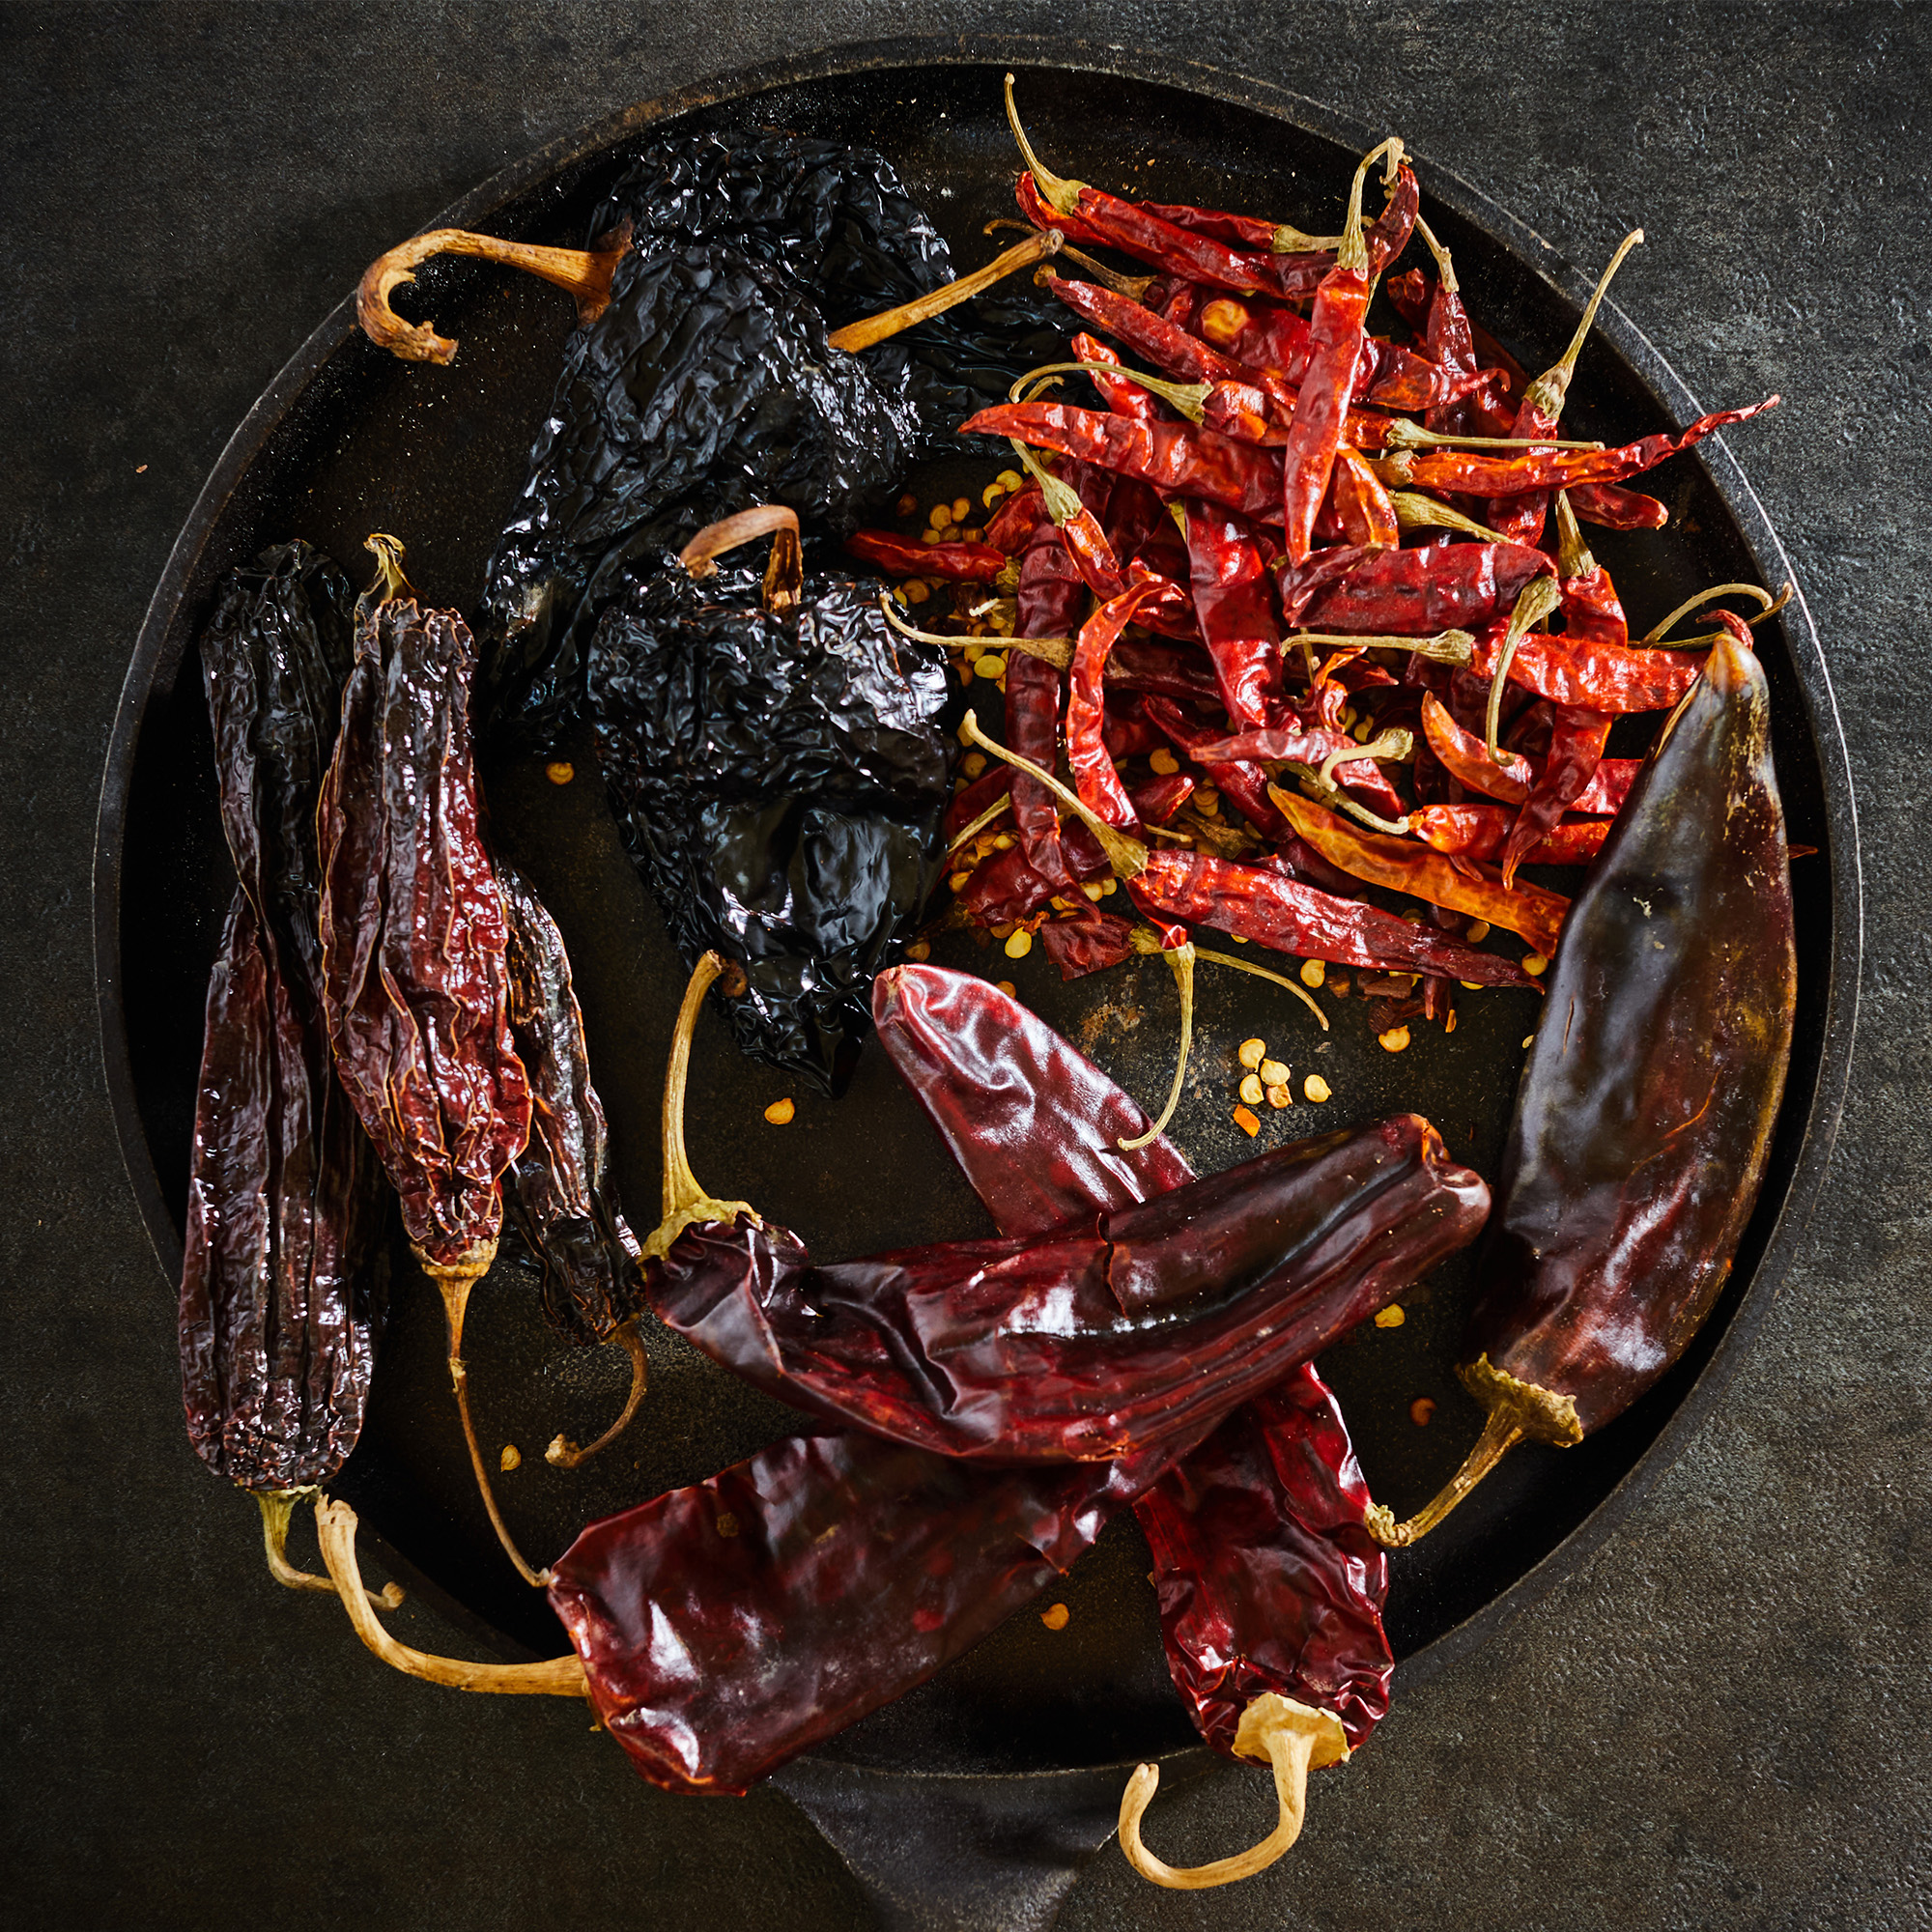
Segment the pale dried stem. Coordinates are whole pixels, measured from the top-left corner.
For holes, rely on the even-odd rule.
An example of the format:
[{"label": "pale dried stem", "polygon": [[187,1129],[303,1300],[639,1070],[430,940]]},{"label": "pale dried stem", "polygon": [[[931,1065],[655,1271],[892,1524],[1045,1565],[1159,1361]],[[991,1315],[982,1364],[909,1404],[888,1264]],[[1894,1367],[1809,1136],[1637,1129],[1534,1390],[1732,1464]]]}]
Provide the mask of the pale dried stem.
[{"label": "pale dried stem", "polygon": [[1179,994],[1181,1009],[1179,1043],[1174,1079],[1166,1104],[1159,1117],[1143,1134],[1133,1138],[1119,1138],[1116,1144],[1123,1151],[1131,1151],[1147,1146],[1162,1133],[1178,1108],[1190,1049],[1193,1025],[1193,972],[1196,951],[1190,942],[1177,948],[1164,950],[1164,954],[1174,974]]},{"label": "pale dried stem", "polygon": [[629,244],[630,226],[626,222],[604,250],[586,251],[519,243],[456,229],[436,229],[418,235],[381,255],[364,272],[357,290],[357,320],[371,341],[401,358],[448,365],[455,357],[459,343],[437,332],[432,323],[410,324],[394,312],[389,300],[396,288],[413,280],[416,267],[439,253],[476,258],[532,273],[566,290],[576,298],[581,324],[594,321],[609,303],[612,276]]},{"label": "pale dried stem", "polygon": [[637,1317],[633,1317],[613,1329],[610,1340],[624,1350],[632,1365],[629,1392],[622,1411],[609,1429],[588,1445],[581,1448],[560,1433],[546,1449],[546,1459],[552,1465],[572,1470],[582,1465],[621,1435],[634,1419],[648,1387],[648,1363]]},{"label": "pale dried stem", "polygon": [[1537,576],[1519,596],[1500,648],[1488,700],[1486,719],[1486,746],[1491,759],[1499,766],[1509,765],[1512,754],[1504,753],[1498,745],[1501,696],[1512,661],[1522,637],[1536,624],[1548,618],[1560,604],[1560,592],[1553,576]]},{"label": "pale dried stem", "polygon": [[1071,640],[1061,639],[1032,639],[1003,636],[991,640],[984,637],[956,636],[929,632],[911,625],[896,614],[890,594],[881,592],[880,603],[888,623],[900,634],[917,640],[956,650],[976,646],[981,649],[1015,650],[1047,663],[1062,670],[1070,668],[1073,645]]},{"label": "pale dried stem", "polygon": [[975,712],[969,710],[959,728],[963,738],[1015,768],[1026,772],[1047,787],[1061,804],[1074,812],[1094,835],[1118,877],[1130,880],[1146,869],[1149,854],[1143,843],[1105,822],[1059,780],[1037,763],[988,739],[980,729]]},{"label": "pale dried stem", "polygon": [[[286,1490],[252,1492],[260,1509],[268,1566],[273,1580],[291,1589],[336,1595],[336,1585],[327,1576],[319,1577],[293,1567],[286,1555],[286,1541],[294,1507],[299,1499],[319,1493],[312,1485]],[[391,1609],[400,1606],[405,1597],[400,1585],[391,1583],[372,1601]]]},{"label": "pale dried stem", "polygon": [[1691,612],[1725,596],[1744,595],[1757,600],[1761,608],[1758,615],[1750,620],[1752,626],[1784,608],[1793,594],[1793,586],[1787,582],[1776,598],[1759,585],[1744,582],[1732,582],[1710,587],[1684,602],[1646,633],[1640,641],[1645,645],[1658,645],[1674,625]]},{"label": "pale dried stem", "polygon": [[846,353],[860,353],[975,296],[1013,272],[1060,251],[1065,242],[1058,230],[1041,230],[1003,252],[986,266],[912,300],[842,327],[829,335],[830,346]]},{"label": "pale dried stem", "polygon": [[1145,1762],[1135,1770],[1122,1800],[1119,1830],[1123,1852],[1135,1870],[1153,1883],[1175,1889],[1206,1889],[1250,1877],[1271,1865],[1294,1844],[1304,1825],[1308,1773],[1346,1760],[1350,1751],[1341,1722],[1334,1715],[1269,1692],[1253,1700],[1243,1712],[1234,1744],[1236,1753],[1267,1762],[1272,1769],[1278,1804],[1278,1824],[1266,1837],[1243,1853],[1186,1869],[1171,1866],[1147,1850],[1140,1835],[1140,1823],[1159,1783],[1158,1767]]},{"label": "pale dried stem", "polygon": [[421,1653],[393,1639],[375,1617],[362,1584],[355,1549],[357,1516],[347,1503],[323,1499],[317,1505],[318,1535],[327,1567],[359,1637],[381,1660],[403,1673],[458,1690],[492,1693],[587,1696],[588,1689],[582,1663],[577,1655],[515,1665],[477,1663]]}]

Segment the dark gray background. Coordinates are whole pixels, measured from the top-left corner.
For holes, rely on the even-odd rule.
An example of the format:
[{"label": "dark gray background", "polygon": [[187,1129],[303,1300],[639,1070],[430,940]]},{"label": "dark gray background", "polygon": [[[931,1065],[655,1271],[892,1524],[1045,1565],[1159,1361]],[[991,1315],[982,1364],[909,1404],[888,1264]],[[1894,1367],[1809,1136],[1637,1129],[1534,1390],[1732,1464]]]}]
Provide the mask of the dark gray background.
[{"label": "dark gray background", "polygon": [[[1832,666],[1861,783],[1868,914],[1861,1052],[1825,1208],[1748,1364],[1690,1450],[1597,1557],[1476,1657],[1407,1697],[1352,1767],[1322,1778],[1302,1846],[1262,1881],[1200,1897],[1152,1892],[1108,1851],[1072,1894],[1064,1927],[1932,1926],[1926,1375],[1927,891],[1923,835],[1931,339],[1925,9],[1379,4],[1070,8],[927,4],[274,7],[230,4],[0,9],[5,464],[0,469],[5,1026],[4,1375],[8,1914],[24,1926],[830,1927],[864,1924],[866,1907],[838,1861],[781,1797],[678,1802],[641,1785],[580,1712],[550,1700],[468,1699],[382,1671],[325,1605],[267,1586],[247,1507],[214,1489],[181,1435],[170,1303],[124,1181],[99,1069],[88,917],[93,814],[109,723],[141,612],[205,472],[252,400],[371,257],[493,171],[558,133],[712,72],[838,42],[963,29],[1081,34],[1257,73],[1402,134],[1585,264],[1638,221],[1650,239],[1619,281],[1619,300],[1708,407],[1781,389],[1786,403],[1739,451],[1800,575]],[[1231,1771],[1166,1802],[1156,1840],[1177,1861],[1232,1850],[1266,1821],[1261,1778]],[[412,1605],[397,1631],[432,1650],[462,1639]]]}]

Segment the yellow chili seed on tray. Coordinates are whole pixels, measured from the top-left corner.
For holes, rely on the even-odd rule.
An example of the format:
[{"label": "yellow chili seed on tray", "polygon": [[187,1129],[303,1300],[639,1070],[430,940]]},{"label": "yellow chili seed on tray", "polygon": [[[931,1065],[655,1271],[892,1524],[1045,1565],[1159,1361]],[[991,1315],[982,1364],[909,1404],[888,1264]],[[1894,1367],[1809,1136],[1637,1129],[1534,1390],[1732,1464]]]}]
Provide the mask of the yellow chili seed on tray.
[{"label": "yellow chili seed on tray", "polygon": [[1293,1102],[1293,1092],[1291,1086],[1285,1083],[1267,1086],[1264,1094],[1270,1108],[1278,1110],[1288,1108]]},{"label": "yellow chili seed on tray", "polygon": [[1290,1077],[1290,1070],[1285,1064],[1270,1058],[1264,1058],[1256,1069],[1264,1086],[1284,1084]]},{"label": "yellow chili seed on tray", "polygon": [[1436,1405],[1434,1399],[1425,1396],[1415,1399],[1410,1406],[1410,1414],[1412,1422],[1419,1427],[1426,1427],[1432,1420]]},{"label": "yellow chili seed on tray", "polygon": [[795,1102],[790,1097],[783,1097],[772,1103],[764,1109],[764,1118],[769,1123],[781,1126],[788,1123],[795,1118]]},{"label": "yellow chili seed on tray", "polygon": [[1318,1074],[1311,1074],[1305,1077],[1303,1085],[1304,1097],[1311,1102],[1320,1103],[1327,1101],[1331,1096],[1331,1089],[1323,1077]]},{"label": "yellow chili seed on tray", "polygon": [[1014,929],[1005,943],[1004,950],[1006,956],[1016,960],[1027,956],[1033,949],[1034,938],[1032,933],[1023,927]]},{"label": "yellow chili seed on tray", "polygon": [[934,506],[928,515],[928,526],[935,531],[943,528],[953,520],[952,506],[946,503],[941,503]]},{"label": "yellow chili seed on tray", "polygon": [[1266,1055],[1264,1042],[1260,1037],[1253,1037],[1243,1041],[1237,1050],[1237,1061],[1243,1067],[1252,1071],[1259,1068]]},{"label": "yellow chili seed on tray", "polygon": [[1174,753],[1164,748],[1156,750],[1150,754],[1150,765],[1154,773],[1161,776],[1171,776],[1177,774],[1179,769],[1179,762]]},{"label": "yellow chili seed on tray", "polygon": [[1396,1053],[1406,1050],[1410,1043],[1410,1033],[1407,1025],[1399,1025],[1378,1036],[1379,1045],[1387,1052]]},{"label": "yellow chili seed on tray", "polygon": [[499,1469],[504,1472],[513,1471],[521,1465],[522,1458],[520,1450],[516,1444],[512,1443],[503,1445],[499,1457]]},{"label": "yellow chili seed on tray", "polygon": [[1298,975],[1303,984],[1311,988],[1320,988],[1323,984],[1326,971],[1324,962],[1319,959],[1306,959],[1301,964]]},{"label": "yellow chili seed on tray", "polygon": [[1255,1073],[1250,1072],[1239,1082],[1239,1098],[1250,1107],[1258,1107],[1264,1103],[1264,1096],[1263,1083]]},{"label": "yellow chili seed on tray", "polygon": [[561,786],[569,784],[574,779],[574,764],[565,760],[554,760],[548,763],[545,768],[546,778],[554,785]]},{"label": "yellow chili seed on tray", "polygon": [[1023,478],[1017,470],[1007,469],[998,473],[997,481],[1009,493],[1016,492],[1022,488]]},{"label": "yellow chili seed on tray", "polygon": [[1539,977],[1547,971],[1549,961],[1546,956],[1538,952],[1531,952],[1523,957],[1521,963],[1523,971],[1532,977]]},{"label": "yellow chili seed on tray", "polygon": [[1058,1632],[1066,1628],[1070,1620],[1070,1612],[1066,1605],[1058,1603],[1051,1605],[1040,1613],[1040,1621],[1046,1629],[1052,1632]]},{"label": "yellow chili seed on tray", "polygon": [[953,525],[963,525],[972,512],[972,501],[970,497],[962,496],[953,500],[951,506],[950,522]]},{"label": "yellow chili seed on tray", "polygon": [[1387,1329],[1402,1326],[1406,1319],[1405,1313],[1400,1304],[1391,1303],[1377,1313],[1374,1319],[1377,1327]]},{"label": "yellow chili seed on tray", "polygon": [[982,490],[980,500],[983,507],[989,510],[993,509],[1007,493],[1004,486],[996,480]]}]

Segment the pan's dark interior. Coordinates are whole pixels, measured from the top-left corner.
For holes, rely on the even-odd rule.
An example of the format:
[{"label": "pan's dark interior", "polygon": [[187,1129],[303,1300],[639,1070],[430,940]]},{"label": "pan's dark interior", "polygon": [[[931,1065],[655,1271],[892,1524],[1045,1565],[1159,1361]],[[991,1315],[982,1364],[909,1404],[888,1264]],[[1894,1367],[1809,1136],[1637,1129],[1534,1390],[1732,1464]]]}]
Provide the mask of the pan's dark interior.
[{"label": "pan's dark interior", "polygon": [[[398,304],[462,340],[452,369],[405,365],[352,337],[295,400],[219,515],[169,629],[145,707],[126,794],[119,977],[134,1107],[170,1223],[152,1230],[164,1259],[178,1258],[203,993],[233,875],[219,838],[208,726],[192,641],[221,572],[269,542],[306,536],[361,577],[367,531],[397,531],[426,600],[468,607],[524,467],[573,311],[555,290],[469,264],[441,261]],[[1052,1595],[1073,1613],[1057,1634],[1023,1611],[964,1661],[827,1747],[831,1755],[885,1768],[1006,1772],[1104,1762],[1193,1741],[1162,1664],[1144,1543],[1122,1519]],[[799,1424],[672,1337],[654,1334],[649,1403],[627,1439],[579,1473],[551,1470],[540,1449],[561,1428],[582,1438],[614,1412],[626,1377],[618,1352],[568,1349],[542,1325],[528,1279],[500,1265],[473,1300],[468,1337],[473,1398],[487,1445],[519,1444],[522,1467],[498,1480],[499,1501],[527,1553],[550,1557],[587,1520],[717,1470]],[[708,1016],[696,1052],[690,1136],[699,1178],[802,1232],[826,1258],[985,1231],[984,1215],[876,1050],[836,1105],[737,1057]],[[1576,1529],[1635,1465],[1696,1378],[1745,1293],[1793,1176],[1823,1053],[1833,916],[1828,853],[1796,864],[1802,1003],[1793,1070],[1770,1174],[1727,1295],[1687,1360],[1629,1415],[1575,1451],[1520,1450],[1428,1542],[1396,1557],[1389,1621],[1399,1656],[1411,1656],[1506,1592]],[[1321,1037],[1299,1005],[1259,981],[1203,969],[1194,1065],[1174,1135],[1204,1171],[1255,1151],[1230,1121],[1236,1042],[1258,1033],[1296,1070],[1323,1072],[1335,1098],[1269,1117],[1263,1135],[1275,1140],[1413,1107],[1436,1121],[1457,1154],[1492,1174],[1536,998],[1509,992],[1465,995],[1456,1035],[1420,1027],[1406,1055],[1380,1051],[1360,1000],[1332,1003],[1333,1033]],[[562,788],[529,763],[486,775],[497,836],[536,879],[567,935],[632,1219],[649,1225],[658,1188],[655,1108],[681,974],[608,819],[587,744]],[[559,1651],[560,1629],[501,1558],[473,1489],[446,1380],[438,1297],[401,1256],[394,1311],[365,1436],[338,1485],[409,1575],[505,1654]],[[1020,102],[1043,160],[1109,188],[1265,212],[1318,230],[1332,226],[1355,158],[1332,142],[1254,111],[1118,78],[1045,71],[1020,74]],[[994,68],[962,67],[839,75],[705,112],[717,122],[753,118],[886,150],[969,267],[993,252],[980,224],[1010,210],[1013,159]],[[1403,1327],[1360,1332],[1324,1358],[1375,1492],[1401,1512],[1432,1494],[1472,1438],[1477,1415],[1451,1374],[1468,1285],[1453,1265],[1406,1297]],[[1175,1038],[1173,983],[1156,961],[1063,988],[1040,952],[1016,963],[958,940],[940,958],[1004,980],[1142,1097],[1164,1094]],[[1638,630],[1705,583],[1761,576],[1735,520],[1696,461],[1678,458],[1650,479],[1677,514],[1664,534],[1590,533]],[[1427,208],[1489,326],[1534,370],[1567,342],[1577,312],[1500,242],[1436,205]],[[1758,632],[1775,689],[1777,766],[1794,841],[1828,845],[1820,761],[1780,625]],[[1620,440],[1670,425],[1656,396],[1600,335],[1584,351],[1567,433]],[[589,202],[627,153],[621,145],[572,162],[509,206],[492,228],[529,240],[579,242]],[[761,1109],[786,1092],[799,1101],[792,1125],[768,1127]],[[1421,1395],[1438,1404],[1427,1428],[1409,1418]]]}]

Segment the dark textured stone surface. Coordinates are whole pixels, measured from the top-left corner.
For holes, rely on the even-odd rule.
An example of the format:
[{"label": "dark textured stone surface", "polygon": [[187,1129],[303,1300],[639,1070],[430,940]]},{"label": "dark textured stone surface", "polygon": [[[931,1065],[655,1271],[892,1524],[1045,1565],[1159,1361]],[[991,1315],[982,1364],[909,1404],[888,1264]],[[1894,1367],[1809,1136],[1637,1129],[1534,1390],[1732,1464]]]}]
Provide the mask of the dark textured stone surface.
[{"label": "dark textured stone surface", "polygon": [[[794,8],[14,6],[0,14],[5,207],[4,753],[5,1215],[7,1898],[15,1923],[54,1926],[849,1926],[867,1912],[838,1861],[786,1801],[674,1802],[638,1784],[569,1706],[458,1697],[384,1673],[309,1602],[265,1589],[244,1503],[216,1506],[177,1425],[171,1312],[124,1182],[101,1090],[88,938],[89,846],[104,740],[135,627],[201,479],[251,400],[373,254],[497,167],[558,132],[725,67],[829,43],[972,27],[1088,34],[1263,74],[1403,134],[1585,263],[1641,220],[1650,240],[1619,283],[1622,304],[1708,405],[1780,388],[1787,402],[1740,453],[1798,568],[1832,663],[1862,791],[1869,924],[1861,1051],[1827,1206],[1753,1356],[1690,1451],[1597,1558],[1471,1661],[1406,1699],[1356,1765],[1322,1778],[1304,1844],[1267,1878],[1205,1897],[1153,1893],[1105,1854],[1068,1900],[1062,1926],[1919,1926],[1932,1924],[1925,1317],[1932,1232],[1924,1205],[1928,897],[1917,778],[1931,690],[1921,515],[1932,481],[1932,223],[1924,159],[1932,22],[1923,9],[1452,5],[1198,5],[1106,12],[896,0]],[[1265,1823],[1261,1779],[1228,1772],[1172,1796],[1149,1834],[1177,1861],[1232,1850]],[[434,1649],[461,1639],[412,1606],[398,1633]]]}]

